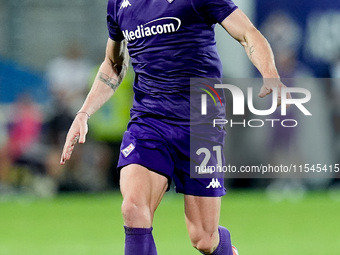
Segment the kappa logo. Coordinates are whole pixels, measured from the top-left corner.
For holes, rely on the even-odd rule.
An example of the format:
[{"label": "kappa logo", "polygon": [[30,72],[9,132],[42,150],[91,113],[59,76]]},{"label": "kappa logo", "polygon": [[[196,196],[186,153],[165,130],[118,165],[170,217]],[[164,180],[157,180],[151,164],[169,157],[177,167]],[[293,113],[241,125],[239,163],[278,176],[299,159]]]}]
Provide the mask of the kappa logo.
[{"label": "kappa logo", "polygon": [[124,8],[128,8],[127,7],[132,5],[130,4],[129,0],[123,0],[123,2],[121,4],[120,9]]},{"label": "kappa logo", "polygon": [[208,186],[206,187],[207,189],[210,188],[220,188],[222,187],[220,183],[217,178],[212,178],[212,180]]},{"label": "kappa logo", "polygon": [[135,147],[131,142],[131,144],[127,146],[127,147],[122,150],[121,151],[125,157],[128,157],[130,154],[135,148]]}]

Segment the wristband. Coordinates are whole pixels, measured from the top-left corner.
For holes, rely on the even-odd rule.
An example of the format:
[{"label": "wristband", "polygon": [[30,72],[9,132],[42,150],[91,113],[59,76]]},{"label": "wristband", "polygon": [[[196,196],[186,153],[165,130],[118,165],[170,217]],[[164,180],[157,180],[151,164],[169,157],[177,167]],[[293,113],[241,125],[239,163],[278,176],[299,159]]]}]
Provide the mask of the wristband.
[{"label": "wristband", "polygon": [[75,114],[77,115],[81,113],[83,113],[87,115],[88,119],[90,119],[90,115],[86,112],[82,111],[79,111]]}]

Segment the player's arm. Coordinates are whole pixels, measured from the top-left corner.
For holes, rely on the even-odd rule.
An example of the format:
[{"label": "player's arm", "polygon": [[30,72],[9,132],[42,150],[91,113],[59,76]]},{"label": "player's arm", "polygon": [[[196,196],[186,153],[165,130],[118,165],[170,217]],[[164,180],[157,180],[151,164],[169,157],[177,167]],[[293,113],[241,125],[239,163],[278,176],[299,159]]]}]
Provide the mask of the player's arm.
[{"label": "player's arm", "polygon": [[91,115],[97,111],[114,93],[120,84],[126,73],[129,59],[126,46],[126,41],[118,42],[108,39],[106,50],[105,58],[99,69],[91,89],[83,105],[77,114],[68,132],[62,154],[60,163],[65,164],[66,160],[70,159],[74,147],[77,142],[84,143],[86,134],[88,130],[87,121]]},{"label": "player's arm", "polygon": [[126,73],[128,66],[128,56],[126,46],[126,41],[118,42],[108,39],[106,50],[105,58],[99,69],[94,82],[90,91],[84,103],[79,112],[86,112],[90,116],[100,108],[114,93],[120,84]]},{"label": "player's arm", "polygon": [[280,78],[277,69],[275,65],[274,56],[271,48],[268,42],[265,38],[255,27],[244,13],[239,9],[237,9],[226,18],[222,22],[221,24],[227,32],[243,46],[250,60],[253,64],[259,71],[264,79],[264,83],[259,94],[260,97],[263,97],[271,93],[274,87],[278,88],[278,98],[280,103],[281,88],[286,86],[280,82]]}]

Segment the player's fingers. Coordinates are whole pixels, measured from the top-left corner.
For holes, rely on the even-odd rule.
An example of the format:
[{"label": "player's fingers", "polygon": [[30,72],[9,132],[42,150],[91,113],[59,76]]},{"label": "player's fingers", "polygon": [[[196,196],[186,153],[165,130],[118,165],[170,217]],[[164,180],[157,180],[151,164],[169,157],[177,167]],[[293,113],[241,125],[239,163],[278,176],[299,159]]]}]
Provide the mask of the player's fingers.
[{"label": "player's fingers", "polygon": [[269,88],[263,85],[261,88],[260,93],[257,95],[261,98],[262,98],[266,96],[272,92],[273,91]]},{"label": "player's fingers", "polygon": [[[282,94],[285,100],[286,99],[290,99],[292,98],[290,93],[288,92],[287,91],[285,95],[284,96],[282,92],[283,87],[284,88],[286,88],[286,86],[282,83],[280,83],[278,87],[277,97],[278,99],[278,106],[280,106],[282,101],[282,96],[281,98]],[[290,107],[290,104],[286,104],[286,108]]]},{"label": "player's fingers", "polygon": [[79,143],[81,144],[85,143],[86,139],[87,129],[87,125],[84,125],[86,126],[80,128]]},{"label": "player's fingers", "polygon": [[277,89],[277,106],[280,106],[281,104],[281,86],[278,86]]},{"label": "player's fingers", "polygon": [[64,165],[67,160],[69,160],[72,153],[72,149],[71,149],[68,147],[64,147],[64,149],[61,156],[60,164],[63,165]]},{"label": "player's fingers", "polygon": [[73,149],[63,152],[61,157],[60,164],[63,165],[64,165],[66,161],[70,159],[72,152]]},{"label": "player's fingers", "polygon": [[70,159],[71,156],[75,145],[78,141],[79,139],[79,135],[74,135],[72,136],[68,136],[65,143],[61,157],[60,164],[64,165],[66,161]]},{"label": "player's fingers", "polygon": [[88,129],[86,121],[84,122],[86,123],[81,123],[83,122],[76,119],[75,119],[72,125],[66,138],[66,140],[61,157],[60,164],[64,165],[66,161],[69,160],[73,151],[75,144],[79,142],[80,143],[85,143],[85,139]]},{"label": "player's fingers", "polygon": [[62,153],[60,161],[60,164],[63,165],[65,164],[66,160],[63,153]]}]

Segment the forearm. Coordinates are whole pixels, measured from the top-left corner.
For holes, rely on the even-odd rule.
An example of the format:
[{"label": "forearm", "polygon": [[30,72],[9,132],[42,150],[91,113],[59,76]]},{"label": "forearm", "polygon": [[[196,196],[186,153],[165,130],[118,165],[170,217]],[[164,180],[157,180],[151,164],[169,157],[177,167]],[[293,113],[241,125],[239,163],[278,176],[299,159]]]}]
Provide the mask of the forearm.
[{"label": "forearm", "polygon": [[[103,104],[109,100],[112,95],[113,95],[123,79],[127,71],[129,58],[126,52],[125,46],[115,52],[112,52],[112,40],[109,44],[105,59],[101,65],[96,76],[95,80],[89,93],[83,105],[80,110],[81,112],[85,112],[89,115],[91,115],[97,111]],[[112,55],[116,55],[113,58]]]},{"label": "forearm", "polygon": [[108,101],[111,96],[112,96],[119,85],[118,79],[118,75],[113,72],[107,63],[103,62],[99,69],[90,91],[87,96],[85,101],[80,110],[80,111],[85,112],[91,115],[97,111],[104,103]]},{"label": "forearm", "polygon": [[246,52],[250,60],[253,64],[260,72],[263,78],[279,78],[279,75],[275,65],[274,56],[271,48],[268,42],[260,32],[254,27],[254,28],[249,31],[245,34],[244,39],[241,43],[243,45]]},{"label": "forearm", "polygon": [[88,131],[87,119],[101,107],[114,93],[120,84],[126,73],[129,59],[128,56],[125,41],[120,42],[116,42],[110,39],[108,39],[106,50],[105,59],[99,69],[91,89],[83,105],[78,113],[83,113],[81,114],[77,114],[71,126],[67,135],[63,151],[60,162],[60,164],[64,165],[66,161],[70,159],[73,150],[76,143],[85,143],[87,131]]}]

